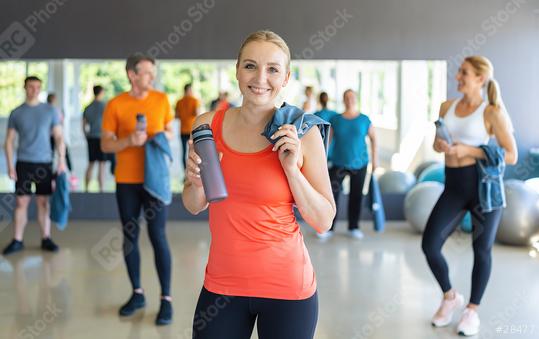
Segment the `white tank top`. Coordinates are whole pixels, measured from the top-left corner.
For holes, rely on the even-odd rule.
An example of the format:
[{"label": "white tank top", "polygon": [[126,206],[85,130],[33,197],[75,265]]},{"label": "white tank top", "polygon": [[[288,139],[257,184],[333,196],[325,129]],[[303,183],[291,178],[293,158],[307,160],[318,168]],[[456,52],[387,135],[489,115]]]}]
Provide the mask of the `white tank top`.
[{"label": "white tank top", "polygon": [[443,120],[454,142],[458,142],[472,146],[479,146],[487,143],[490,137],[485,127],[484,118],[484,112],[488,102],[483,101],[479,107],[472,113],[465,117],[458,117],[455,113],[456,107],[460,99],[456,99],[451,105],[444,117]]}]

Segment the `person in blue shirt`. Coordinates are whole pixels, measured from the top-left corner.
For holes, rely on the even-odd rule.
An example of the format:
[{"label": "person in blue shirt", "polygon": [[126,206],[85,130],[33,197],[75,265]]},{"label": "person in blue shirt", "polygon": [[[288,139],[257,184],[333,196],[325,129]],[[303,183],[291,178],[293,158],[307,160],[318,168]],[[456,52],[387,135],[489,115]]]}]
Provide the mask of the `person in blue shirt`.
[{"label": "person in blue shirt", "polygon": [[[318,111],[314,113],[315,115],[328,122],[335,116],[339,114],[338,113],[332,110],[328,109],[328,105],[329,97],[327,93],[325,92],[321,92],[319,96],[319,102],[321,106],[321,110]],[[327,155],[329,161],[331,156],[332,151],[333,143],[331,142],[328,148],[328,150]]]},{"label": "person in blue shirt", "polygon": [[[348,206],[348,223],[349,235],[357,240],[363,238],[363,234],[359,228],[359,220],[361,212],[362,193],[369,162],[369,154],[367,148],[366,138],[369,137],[371,146],[372,166],[373,173],[377,166],[377,156],[375,131],[369,118],[357,110],[357,96],[353,90],[349,89],[342,94],[345,107],[344,113],[333,116],[330,120],[332,127],[332,141],[333,145],[331,157],[332,166],[329,171],[334,198],[338,208],[338,198],[342,190],[342,183],[345,176],[350,176],[350,190]],[[335,228],[336,216],[328,232],[318,235],[321,240],[332,236]]]}]

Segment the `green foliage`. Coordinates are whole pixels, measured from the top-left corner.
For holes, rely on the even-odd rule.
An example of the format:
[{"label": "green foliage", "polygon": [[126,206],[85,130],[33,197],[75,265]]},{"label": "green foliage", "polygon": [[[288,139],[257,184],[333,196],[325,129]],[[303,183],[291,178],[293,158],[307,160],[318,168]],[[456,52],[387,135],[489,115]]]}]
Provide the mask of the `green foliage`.
[{"label": "green foliage", "polygon": [[43,82],[42,90],[47,91],[48,71],[48,66],[46,62],[5,61],[0,63],[0,116],[7,117],[13,109],[20,105],[24,100],[24,80],[27,75],[37,75]]},{"label": "green foliage", "polygon": [[124,61],[104,61],[100,62],[94,62],[81,65],[80,70],[80,75],[79,79],[80,89],[79,97],[82,107],[87,106],[93,99],[93,86],[100,85],[105,88],[105,98],[107,100],[129,89],[129,82],[126,75]]}]

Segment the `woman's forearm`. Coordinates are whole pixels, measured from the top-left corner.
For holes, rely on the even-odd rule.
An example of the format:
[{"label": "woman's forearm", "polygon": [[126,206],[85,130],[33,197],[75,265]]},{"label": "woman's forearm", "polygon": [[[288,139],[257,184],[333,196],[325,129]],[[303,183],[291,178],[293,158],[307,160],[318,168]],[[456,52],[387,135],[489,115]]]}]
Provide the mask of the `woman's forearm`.
[{"label": "woman's forearm", "polygon": [[204,191],[202,187],[197,187],[190,182],[186,182],[182,194],[182,200],[185,208],[192,214],[196,215],[205,210],[209,205],[206,199]]},{"label": "woman's forearm", "polygon": [[326,231],[330,228],[336,212],[333,204],[321,194],[315,190],[298,168],[287,174],[287,179],[297,207],[303,219],[318,232],[322,233]]}]

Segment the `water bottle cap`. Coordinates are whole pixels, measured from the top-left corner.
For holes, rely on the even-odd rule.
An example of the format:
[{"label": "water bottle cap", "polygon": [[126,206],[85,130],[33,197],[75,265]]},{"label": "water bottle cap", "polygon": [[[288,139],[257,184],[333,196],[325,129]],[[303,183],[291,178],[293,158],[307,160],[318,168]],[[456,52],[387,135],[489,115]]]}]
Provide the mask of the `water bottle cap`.
[{"label": "water bottle cap", "polygon": [[193,138],[193,142],[195,143],[202,140],[213,139],[213,134],[211,129],[209,125],[207,124],[203,124],[194,129],[192,133]]}]

